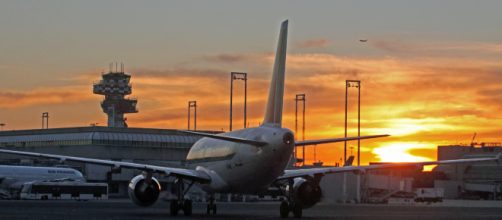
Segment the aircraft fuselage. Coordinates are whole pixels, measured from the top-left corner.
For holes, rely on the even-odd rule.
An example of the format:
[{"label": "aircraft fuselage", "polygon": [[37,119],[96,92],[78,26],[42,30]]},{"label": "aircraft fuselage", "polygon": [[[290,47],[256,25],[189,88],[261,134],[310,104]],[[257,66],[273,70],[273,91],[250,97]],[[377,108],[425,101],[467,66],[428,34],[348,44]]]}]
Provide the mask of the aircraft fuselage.
[{"label": "aircraft fuselage", "polygon": [[202,138],[193,145],[187,156],[187,162],[191,165],[211,176],[212,182],[200,186],[208,192],[258,193],[264,191],[276,178],[282,174],[288,163],[294,147],[294,138],[293,134],[289,129],[270,126],[260,126],[260,127],[238,130],[222,134],[221,135],[248,139],[267,142],[267,145],[259,147],[247,144],[226,141],[209,138]]}]

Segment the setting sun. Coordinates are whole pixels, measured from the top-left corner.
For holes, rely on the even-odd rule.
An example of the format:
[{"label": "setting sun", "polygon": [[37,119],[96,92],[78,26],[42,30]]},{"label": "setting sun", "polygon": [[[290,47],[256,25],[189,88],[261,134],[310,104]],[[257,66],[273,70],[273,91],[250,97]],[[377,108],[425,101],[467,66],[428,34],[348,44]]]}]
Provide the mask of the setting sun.
[{"label": "setting sun", "polygon": [[[413,150],[420,149],[435,149],[436,145],[429,143],[407,142],[393,142],[391,143],[385,143],[381,146],[373,149],[372,153],[378,156],[375,156],[380,159],[380,162],[415,162],[432,161],[436,159],[428,157],[414,155],[410,152]],[[436,165],[432,165],[430,166],[424,166],[423,169],[425,171],[430,171],[436,167]]]},{"label": "setting sun", "polygon": [[392,143],[386,143],[379,147],[373,149],[373,153],[377,155],[376,157],[379,158],[380,162],[412,162],[427,161],[431,161],[434,159],[428,157],[418,156],[411,154],[410,151],[414,149],[426,149],[430,148],[435,149],[435,144],[424,143],[402,142],[394,142]]}]

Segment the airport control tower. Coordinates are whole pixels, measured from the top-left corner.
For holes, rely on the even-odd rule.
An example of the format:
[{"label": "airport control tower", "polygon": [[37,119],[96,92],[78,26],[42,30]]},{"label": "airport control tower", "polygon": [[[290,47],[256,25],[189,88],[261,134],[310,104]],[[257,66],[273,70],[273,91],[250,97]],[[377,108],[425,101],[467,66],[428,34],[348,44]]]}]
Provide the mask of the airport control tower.
[{"label": "airport control tower", "polygon": [[102,80],[97,83],[93,85],[93,94],[105,95],[105,99],[101,102],[101,106],[103,110],[103,112],[107,114],[108,118],[108,127],[127,127],[126,118],[124,118],[124,114],[129,113],[137,113],[138,111],[136,107],[137,103],[136,99],[125,98],[126,95],[131,95],[132,89],[130,82],[130,75],[126,74],[123,69],[123,65],[121,65],[121,71],[116,70],[115,72],[111,70],[107,73],[102,75]]}]

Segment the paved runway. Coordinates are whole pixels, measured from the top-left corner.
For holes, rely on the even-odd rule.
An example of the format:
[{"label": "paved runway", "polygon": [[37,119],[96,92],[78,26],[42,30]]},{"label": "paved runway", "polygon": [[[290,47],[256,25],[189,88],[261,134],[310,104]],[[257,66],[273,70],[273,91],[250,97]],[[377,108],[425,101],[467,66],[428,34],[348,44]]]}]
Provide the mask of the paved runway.
[{"label": "paved runway", "polygon": [[[89,201],[85,202],[71,201],[18,201],[0,200],[0,219],[57,219],[69,219],[73,220],[84,219],[115,219],[119,220],[140,219],[154,220],[159,219],[236,219],[240,220],[251,219],[279,219],[278,203],[218,203],[218,214],[214,216],[205,215],[205,204],[201,203],[194,204],[194,214],[189,217],[182,216],[170,217],[168,210],[168,202],[159,202],[153,206],[148,208],[137,207],[127,200]],[[419,206],[363,205],[346,205],[318,204],[313,208],[304,210],[304,219],[372,219],[403,219],[407,220],[416,219],[424,220],[439,219],[502,219],[502,208],[484,207],[463,207]]]}]

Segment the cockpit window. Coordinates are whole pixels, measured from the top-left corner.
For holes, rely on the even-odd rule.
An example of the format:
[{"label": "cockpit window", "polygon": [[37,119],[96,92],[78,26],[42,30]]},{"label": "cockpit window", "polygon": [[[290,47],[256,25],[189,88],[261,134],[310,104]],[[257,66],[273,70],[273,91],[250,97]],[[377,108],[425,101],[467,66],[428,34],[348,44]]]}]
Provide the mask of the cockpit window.
[{"label": "cockpit window", "polygon": [[214,146],[208,147],[204,146],[202,147],[194,146],[191,150],[187,156],[187,160],[193,160],[202,159],[213,158],[224,157],[229,156],[235,154],[235,149],[231,146],[219,145],[221,146]]}]

